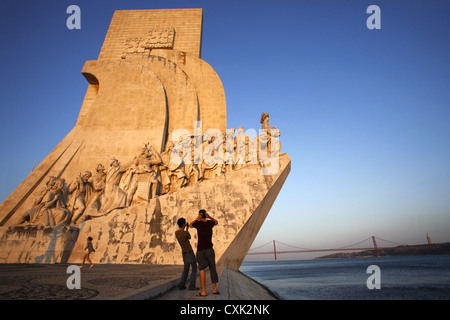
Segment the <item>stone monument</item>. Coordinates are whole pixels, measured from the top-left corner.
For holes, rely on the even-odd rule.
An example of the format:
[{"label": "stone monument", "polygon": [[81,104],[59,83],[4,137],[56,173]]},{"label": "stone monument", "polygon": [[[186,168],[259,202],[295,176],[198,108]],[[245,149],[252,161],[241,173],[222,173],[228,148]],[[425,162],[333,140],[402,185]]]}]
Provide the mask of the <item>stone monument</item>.
[{"label": "stone monument", "polygon": [[[220,222],[214,229],[213,242],[219,264],[238,269],[290,171],[290,160],[287,154],[281,154],[278,129],[269,125],[269,114],[261,114],[261,134],[252,140],[243,129],[227,129],[225,95],[221,80],[211,66],[201,59],[202,9],[168,9],[164,10],[120,10],[115,12],[97,60],[87,61],[81,71],[89,84],[75,127],[0,206],[0,263],[80,263],[87,236],[92,237],[95,251],[91,258],[94,263],[149,264],[182,264],[181,253],[174,234],[178,218],[185,217],[189,222],[197,216],[199,209],[205,209]],[[196,233],[192,232],[194,246],[196,242]]]}]

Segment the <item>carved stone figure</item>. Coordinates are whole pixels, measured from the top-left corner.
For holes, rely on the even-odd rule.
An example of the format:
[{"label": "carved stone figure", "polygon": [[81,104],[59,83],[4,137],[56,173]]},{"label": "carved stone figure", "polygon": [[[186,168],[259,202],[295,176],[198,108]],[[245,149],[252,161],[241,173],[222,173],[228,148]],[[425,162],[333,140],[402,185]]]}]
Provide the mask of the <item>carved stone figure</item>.
[{"label": "carved stone figure", "polygon": [[[175,145],[176,144],[171,144],[170,149],[170,155],[169,162],[166,164],[168,172],[168,177],[169,175],[171,180],[170,187],[170,192],[175,191],[188,185],[189,181],[189,178],[186,172],[186,167],[185,163],[191,153],[190,152],[191,147],[190,142],[190,137],[189,139],[181,137],[179,142]],[[185,151],[188,150],[188,152]]]},{"label": "carved stone figure", "polygon": [[203,139],[201,147],[201,153],[202,151],[200,163],[201,163],[201,168],[198,168],[201,170],[202,174],[202,179],[205,180],[209,178],[205,175],[208,167],[207,160],[209,150],[211,147],[209,146],[211,142],[210,141],[211,137],[206,132],[203,137]]},{"label": "carved stone figure", "polygon": [[262,124],[262,128],[261,133],[258,137],[258,159],[263,162],[265,162],[266,158],[270,158],[272,150],[272,137],[276,134],[278,138],[281,134],[279,130],[275,127],[270,126],[269,121],[269,114],[264,112],[261,116],[260,123]]},{"label": "carved stone figure", "polygon": [[166,151],[162,152],[161,154],[162,162],[160,168],[162,186],[161,189],[161,194],[165,194],[169,192],[170,192],[171,186],[171,177],[173,173],[169,170],[169,166],[171,158],[172,151],[174,147],[174,143],[170,141],[169,141],[166,146]]},{"label": "carved stone figure", "polygon": [[235,130],[236,129],[233,128],[229,129],[226,135],[225,144],[225,161],[226,173],[230,172],[234,169],[235,165],[234,155],[235,151],[235,147],[234,138]]},{"label": "carved stone figure", "polygon": [[[162,160],[161,156],[157,151],[153,151],[150,155],[150,164],[152,172],[150,174],[150,193],[149,191],[150,197],[148,198],[154,198],[159,195],[161,194],[162,182],[160,166],[162,165]],[[153,150],[153,148],[149,149]]]},{"label": "carved stone figure", "polygon": [[125,184],[124,188],[127,192],[127,206],[130,206],[132,203],[136,193],[136,199],[141,198],[148,201],[150,192],[150,173],[152,173],[149,150],[146,146],[141,149],[140,155],[135,158],[132,164],[128,170],[127,175],[125,178]]},{"label": "carved stone figure", "polygon": [[67,206],[71,206],[72,213],[73,213],[72,221],[75,225],[83,214],[85,210],[87,202],[91,195],[93,190],[91,184],[89,180],[92,175],[90,171],[85,171],[75,178],[73,182],[69,186],[69,192],[72,196]]},{"label": "carved stone figure", "polygon": [[93,175],[91,182],[92,187],[93,191],[88,203],[86,203],[86,219],[89,212],[98,211],[102,205],[101,200],[106,184],[106,174],[104,166],[102,164],[98,164],[96,168],[97,173]]},{"label": "carved stone figure", "polygon": [[64,179],[59,179],[54,177],[50,177],[47,183],[47,188],[35,201],[35,205],[30,209],[24,212],[17,223],[20,224],[27,223],[31,225],[52,226],[70,224],[71,213],[67,208],[64,202],[64,187],[65,183]]},{"label": "carved stone figure", "polygon": [[119,186],[120,179],[127,168],[121,168],[118,160],[112,159],[107,173],[106,180],[106,186],[104,194],[103,205],[101,211],[104,215],[115,209],[125,207],[127,195]]},{"label": "carved stone figure", "polygon": [[279,138],[281,134],[281,133],[278,128],[274,127],[272,127],[272,135],[273,139],[271,139],[271,157],[277,157],[281,156],[281,144]]},{"label": "carved stone figure", "polygon": [[70,225],[72,217],[72,212],[68,209],[67,204],[67,197],[68,187],[66,186],[65,179],[58,178],[55,182],[55,184],[53,188],[58,198],[56,202],[56,206],[52,210],[53,215],[54,219],[58,225]]},{"label": "carved stone figure", "polygon": [[57,178],[53,176],[49,176],[47,181],[46,183],[46,187],[34,201],[34,206],[35,206],[41,203],[42,200],[48,191],[52,190]]},{"label": "carved stone figure", "polygon": [[189,177],[190,186],[197,183],[203,179],[203,167],[202,154],[203,150],[202,145],[202,136],[191,136],[191,164],[186,165],[187,170],[186,171]]},{"label": "carved stone figure", "polygon": [[208,143],[205,148],[203,156],[204,166],[205,174],[204,172],[204,177],[208,179],[212,179],[224,173],[224,162],[223,141],[222,134],[217,134],[205,133],[205,139]]},{"label": "carved stone figure", "polygon": [[250,161],[249,155],[251,138],[248,135],[244,133],[244,128],[240,126],[239,128],[238,126],[238,133],[235,138],[234,140],[235,154],[236,159],[235,166],[235,170],[239,170],[240,169]]},{"label": "carved stone figure", "polygon": [[119,162],[114,158],[110,160],[110,165],[106,174],[105,179],[105,187],[100,195],[97,200],[97,205],[91,205],[87,208],[85,213],[86,219],[89,219],[105,215],[115,209],[122,208],[126,206],[126,200],[127,194],[119,186],[120,181],[122,176],[124,172],[126,172],[127,168],[121,168]]},{"label": "carved stone figure", "polygon": [[99,193],[103,190],[104,190],[106,183],[106,174],[104,166],[102,164],[98,164],[96,168],[96,173],[97,174],[93,175],[91,183],[94,191],[98,193]]}]

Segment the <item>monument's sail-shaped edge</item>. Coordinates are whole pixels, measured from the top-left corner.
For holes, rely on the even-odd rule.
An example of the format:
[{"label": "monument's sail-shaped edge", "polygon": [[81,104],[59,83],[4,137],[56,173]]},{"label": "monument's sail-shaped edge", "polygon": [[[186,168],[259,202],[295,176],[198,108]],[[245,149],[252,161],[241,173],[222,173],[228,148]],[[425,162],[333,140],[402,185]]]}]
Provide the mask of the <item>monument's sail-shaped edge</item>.
[{"label": "monument's sail-shaped edge", "polygon": [[[169,9],[164,10],[121,10],[115,12],[97,60],[86,61],[81,71],[89,84],[75,127],[0,206],[0,263],[77,263],[81,258],[87,236],[92,237],[96,252],[91,258],[98,263],[136,263],[167,264],[182,263],[181,252],[174,235],[178,218],[195,219],[199,209],[205,209],[220,222],[214,230],[213,242],[219,264],[238,269],[290,171],[290,158],[281,154],[278,129],[269,125],[269,114],[261,115],[262,133],[253,140],[245,134],[243,128],[227,130],[225,94],[221,81],[212,67],[200,58],[202,26],[202,9]],[[197,234],[193,231],[194,242]]]}]

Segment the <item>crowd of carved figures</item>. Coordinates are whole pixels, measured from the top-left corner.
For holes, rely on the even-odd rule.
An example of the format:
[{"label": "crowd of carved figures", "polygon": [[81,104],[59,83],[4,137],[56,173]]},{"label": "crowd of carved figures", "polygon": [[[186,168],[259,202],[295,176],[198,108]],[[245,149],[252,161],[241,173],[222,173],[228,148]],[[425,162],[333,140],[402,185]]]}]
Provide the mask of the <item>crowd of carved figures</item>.
[{"label": "crowd of carved figures", "polygon": [[86,220],[105,215],[113,210],[130,206],[177,190],[206,180],[213,179],[224,174],[251,164],[263,165],[281,153],[280,143],[278,139],[280,133],[278,129],[269,125],[269,116],[266,112],[261,117],[262,130],[253,140],[245,133],[243,127],[238,127],[237,134],[233,128],[222,134],[214,135],[207,132],[202,136],[184,136],[177,142],[168,142],[164,152],[159,153],[148,144],[143,147],[138,155],[129,163],[123,165],[116,159],[111,159],[106,165],[100,164],[96,166],[94,175],[89,171],[82,172],[72,181],[68,183],[64,178],[49,176],[44,189],[34,201],[33,206],[20,217],[18,224],[24,224],[48,226],[77,224]]}]

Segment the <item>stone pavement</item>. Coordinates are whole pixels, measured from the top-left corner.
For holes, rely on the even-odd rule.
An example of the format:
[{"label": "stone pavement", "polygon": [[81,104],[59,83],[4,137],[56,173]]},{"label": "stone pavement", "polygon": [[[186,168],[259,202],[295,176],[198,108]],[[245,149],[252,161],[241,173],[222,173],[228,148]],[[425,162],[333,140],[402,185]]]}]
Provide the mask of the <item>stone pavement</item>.
[{"label": "stone pavement", "polygon": [[[241,273],[227,268],[218,268],[219,280],[218,290],[220,294],[213,294],[213,288],[210,279],[208,270],[206,270],[206,297],[199,297],[195,295],[200,291],[191,291],[174,289],[157,298],[159,300],[228,300],[279,300],[280,298],[270,291],[252,279]],[[197,286],[200,287],[199,279],[197,279]]]},{"label": "stone pavement", "polygon": [[[179,280],[183,267],[179,265],[130,265],[96,264],[91,269],[87,263],[81,270],[81,289],[68,289],[67,284],[67,279],[73,275],[67,272],[68,264],[0,264],[0,300],[141,300],[148,299],[171,300],[272,300],[277,298],[273,294],[257,283],[239,272],[233,271],[226,268],[219,268],[219,289],[220,295],[213,295],[208,271],[206,271],[208,297],[196,297],[197,291],[179,290],[175,288]],[[199,278],[196,285],[200,287]]]},{"label": "stone pavement", "polygon": [[98,264],[90,269],[87,263],[81,270],[81,289],[68,289],[67,280],[73,273],[67,273],[68,264],[0,264],[0,299],[7,300],[75,300],[98,299],[122,299],[133,298],[140,299],[139,294],[157,288],[161,288],[161,292],[157,290],[150,294],[155,295],[168,290],[168,287],[172,286],[181,273],[183,266],[128,265]]}]

